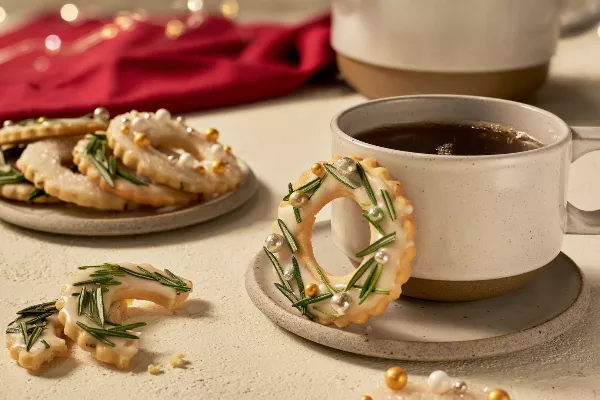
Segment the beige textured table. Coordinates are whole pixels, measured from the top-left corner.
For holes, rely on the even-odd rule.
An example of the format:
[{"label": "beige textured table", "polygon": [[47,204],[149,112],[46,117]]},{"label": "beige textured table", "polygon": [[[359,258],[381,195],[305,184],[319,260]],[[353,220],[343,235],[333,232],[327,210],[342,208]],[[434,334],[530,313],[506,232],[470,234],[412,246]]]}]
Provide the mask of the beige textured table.
[{"label": "beige textured table", "polygon": [[[3,350],[0,355],[0,399],[103,399],[156,398],[223,399],[358,399],[362,393],[382,382],[383,370],[395,363],[335,351],[298,338],[275,326],[252,305],[244,290],[244,274],[247,264],[259,249],[274,217],[276,207],[288,182],[315,160],[327,158],[330,154],[329,121],[333,113],[364,100],[342,87],[304,92],[287,98],[194,115],[188,120],[196,127],[217,126],[222,132],[223,140],[251,165],[261,183],[258,195],[251,202],[232,214],[205,224],[168,233],[126,238],[76,238],[36,233],[0,223],[0,321],[9,322],[15,311],[30,303],[56,297],[61,284],[78,265],[114,261],[138,261],[173,270],[195,282],[195,290],[187,307],[173,316],[162,315],[155,310],[140,313],[148,323],[140,343],[142,349],[129,372],[122,372],[102,365],[77,348],[72,349],[73,357],[59,362],[35,376],[16,366]],[[545,346],[516,354],[478,361],[443,363],[402,363],[410,375],[424,375],[435,369],[443,369],[470,382],[503,387],[520,400],[597,399],[600,395],[600,237],[570,237],[566,238],[563,250],[584,268],[592,286],[592,304],[588,318],[577,328]],[[600,124],[600,39],[594,30],[583,36],[564,40],[560,45],[550,80],[535,102],[577,124]],[[600,155],[590,153],[573,166],[569,196],[576,205],[587,208],[600,207]],[[190,363],[187,369],[172,369],[167,365],[171,355],[183,351]],[[148,363],[160,363],[166,371],[159,377],[145,373]]]}]

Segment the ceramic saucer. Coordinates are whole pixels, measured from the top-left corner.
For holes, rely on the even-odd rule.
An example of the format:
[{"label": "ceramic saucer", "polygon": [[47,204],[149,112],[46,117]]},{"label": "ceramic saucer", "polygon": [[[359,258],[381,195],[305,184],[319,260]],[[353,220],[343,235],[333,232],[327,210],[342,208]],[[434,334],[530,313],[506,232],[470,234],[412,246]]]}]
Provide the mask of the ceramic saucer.
[{"label": "ceramic saucer", "polygon": [[[436,302],[403,297],[390,305],[384,315],[371,318],[367,325],[354,325],[345,329],[321,325],[302,318],[273,285],[277,280],[270,262],[261,249],[246,271],[246,289],[255,306],[274,322],[289,331],[308,340],[333,348],[358,354],[391,359],[433,361],[470,359],[503,354],[525,349],[552,339],[574,326],[586,313],[589,302],[589,289],[582,272],[570,258],[561,252],[552,262],[538,270],[534,279],[518,290],[495,298],[469,302]],[[332,243],[329,221],[316,224],[313,234],[313,242],[317,259],[325,265],[343,262],[350,268],[350,263]]]},{"label": "ceramic saucer", "polygon": [[220,196],[205,202],[187,207],[167,207],[137,211],[116,212],[87,209],[66,204],[48,205],[36,205],[0,200],[0,219],[12,224],[39,231],[71,235],[90,236],[113,236],[161,232],[196,224],[210,220],[237,209],[252,197],[258,186],[257,181],[252,171],[246,163],[238,159],[243,176],[241,185],[236,191]]}]

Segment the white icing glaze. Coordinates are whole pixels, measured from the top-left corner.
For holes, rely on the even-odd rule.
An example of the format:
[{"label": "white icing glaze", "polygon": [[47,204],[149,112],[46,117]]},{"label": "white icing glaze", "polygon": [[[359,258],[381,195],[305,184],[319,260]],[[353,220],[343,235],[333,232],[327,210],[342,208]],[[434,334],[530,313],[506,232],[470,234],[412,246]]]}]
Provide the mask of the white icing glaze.
[{"label": "white icing glaze", "polygon": [[[378,223],[386,234],[396,232],[395,241],[381,248],[389,255],[388,261],[384,266],[376,287],[383,290],[399,291],[400,285],[395,283],[401,256],[406,249],[414,245],[413,241],[406,238],[404,226],[405,219],[412,211],[412,207],[407,202],[403,204],[398,201],[394,201],[397,218],[394,222],[390,217],[384,200],[381,194],[381,190],[390,190],[385,181],[381,178],[373,176],[367,172],[367,177],[376,197],[377,205],[384,213],[384,218]],[[335,198],[346,197],[353,199],[366,211],[373,206],[365,189],[362,185],[356,189],[352,189],[338,181],[334,176],[329,173],[319,188],[306,205],[299,210],[302,222],[297,224],[292,205],[285,203],[278,209],[278,217],[282,220],[296,239],[301,232],[305,235],[308,228],[312,231],[315,218],[321,208]],[[305,285],[313,282],[320,285],[320,294],[329,292],[323,290],[323,285],[314,265],[307,264],[307,259],[313,258],[312,249],[303,249],[299,242],[300,249],[295,255],[299,263],[302,279]],[[374,308],[384,295],[373,293],[360,305],[360,289],[354,288],[346,292],[351,301],[351,306],[345,317],[359,309],[364,310]],[[330,304],[330,298],[308,306],[314,316],[322,323],[331,323],[338,319],[314,310],[315,306],[334,312]],[[345,287],[353,275],[355,271],[342,276],[330,275],[326,269],[317,264],[324,273],[330,285],[337,289]],[[290,263],[292,254],[286,244],[281,252],[277,254],[282,266]],[[370,245],[383,237],[370,223]],[[362,286],[366,280],[369,273],[369,268],[355,284]],[[374,253],[364,257],[360,263],[362,265],[373,257]],[[350,178],[356,182],[360,182],[359,174],[353,174]],[[274,224],[276,233],[283,234],[278,225]],[[312,174],[304,183],[318,177]],[[346,318],[342,318],[341,324],[346,325]]]},{"label": "white icing glaze", "polygon": [[[78,321],[90,327],[109,329],[109,324],[102,327],[84,315],[78,315],[79,297],[72,294],[80,293],[83,287],[94,291],[99,287],[97,284],[73,285],[75,283],[95,279],[90,276],[98,268],[90,268],[76,272],[63,290],[56,304],[59,311],[59,320],[64,326],[64,332],[68,337],[77,342],[81,348],[92,353],[101,361],[114,364],[120,368],[127,368],[132,357],[137,353],[139,340],[126,338],[108,337],[116,346],[112,347],[98,340],[76,324]],[[179,293],[171,287],[163,285],[157,281],[145,279],[127,274],[113,278],[122,284],[109,287],[103,296],[105,306],[116,304],[125,299],[133,299],[150,301],[169,309],[179,308],[187,298],[190,292],[183,292]],[[151,265],[145,264],[120,263],[119,266],[142,274],[141,267],[152,273],[158,273],[168,276],[164,271],[155,268]],[[192,283],[184,279],[188,288],[192,288]],[[129,332],[139,336],[140,332]],[[109,313],[109,320],[115,313]]]},{"label": "white icing glaze", "polygon": [[[147,119],[139,116],[133,117],[131,113],[115,118],[110,124],[107,134],[111,146],[128,167],[137,169],[138,173],[148,176],[155,182],[165,184],[177,189],[181,188],[196,193],[220,193],[230,191],[239,185],[241,181],[241,171],[234,156],[226,154],[220,144],[206,140],[204,135],[195,131],[187,132],[183,123],[167,118],[166,110],[158,114],[150,113]],[[151,146],[143,148],[135,145],[133,141],[135,133],[141,131],[149,137]],[[222,161],[226,163],[225,171],[221,173],[214,172],[210,167],[213,161]],[[129,123],[125,122],[134,132],[127,135],[121,133],[122,117],[134,122]],[[179,160],[175,163],[170,162],[168,156],[178,148]],[[201,174],[195,169],[200,165],[205,166],[205,171]]]}]

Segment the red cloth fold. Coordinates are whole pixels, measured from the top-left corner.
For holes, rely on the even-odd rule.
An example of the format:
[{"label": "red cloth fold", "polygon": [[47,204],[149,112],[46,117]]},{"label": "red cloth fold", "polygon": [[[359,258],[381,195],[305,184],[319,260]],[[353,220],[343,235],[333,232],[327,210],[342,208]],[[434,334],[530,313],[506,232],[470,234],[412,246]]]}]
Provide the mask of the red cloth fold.
[{"label": "red cloth fold", "polygon": [[[199,27],[189,30],[175,40],[165,37],[165,23],[159,24],[136,20],[130,30],[119,30],[115,38],[99,40],[99,33],[108,21],[88,20],[74,26],[54,16],[45,16],[0,37],[0,120],[9,119],[17,120],[37,116],[55,117],[84,115],[99,106],[106,107],[113,115],[133,109],[154,110],[163,107],[178,113],[238,104],[276,97],[289,93],[319,73],[333,72],[334,54],[329,44],[330,24],[329,16],[320,17],[297,26],[253,25],[242,25],[220,18],[208,18]],[[49,55],[44,48],[44,41],[48,35],[57,35],[62,41],[61,49],[54,55]],[[333,79],[334,73],[325,76]]]}]

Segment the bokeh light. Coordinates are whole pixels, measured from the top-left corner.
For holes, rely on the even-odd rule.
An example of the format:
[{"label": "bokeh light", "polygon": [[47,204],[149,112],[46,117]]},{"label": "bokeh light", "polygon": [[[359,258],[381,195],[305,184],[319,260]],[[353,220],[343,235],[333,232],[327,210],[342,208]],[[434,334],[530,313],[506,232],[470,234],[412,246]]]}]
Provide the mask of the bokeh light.
[{"label": "bokeh light", "polygon": [[114,20],[115,24],[121,29],[125,31],[128,31],[132,29],[134,22],[134,17],[133,19],[130,13],[118,13],[120,14],[116,16]]},{"label": "bokeh light", "polygon": [[168,39],[176,39],[182,35],[185,31],[186,28],[184,23],[179,20],[170,20],[166,25],[165,30],[165,34]]},{"label": "bokeh light", "polygon": [[111,39],[117,36],[119,29],[117,25],[113,24],[107,24],[102,28],[101,33],[102,38],[107,39]]},{"label": "bokeh light", "polygon": [[202,10],[204,3],[203,5],[203,0],[188,0],[187,3],[187,7],[190,11],[195,12]]},{"label": "bokeh light", "polygon": [[62,6],[60,12],[61,18],[66,21],[69,22],[75,21],[78,18],[79,14],[79,10],[76,5],[68,3]]},{"label": "bokeh light", "polygon": [[46,37],[45,42],[45,47],[48,54],[55,54],[59,52],[62,44],[62,42],[58,35],[50,35]]},{"label": "bokeh light", "polygon": [[7,15],[6,12],[3,7],[0,7],[0,23],[1,23],[5,20]]},{"label": "bokeh light", "polygon": [[237,0],[222,0],[220,6],[220,10],[223,16],[229,19],[234,19],[238,16],[239,12],[239,5]]}]

